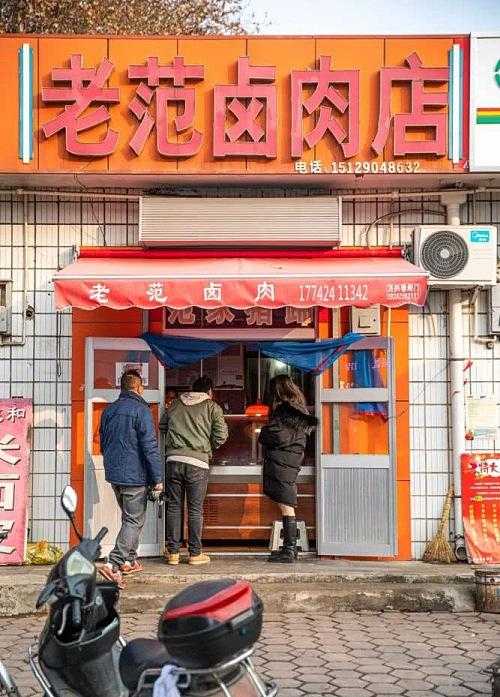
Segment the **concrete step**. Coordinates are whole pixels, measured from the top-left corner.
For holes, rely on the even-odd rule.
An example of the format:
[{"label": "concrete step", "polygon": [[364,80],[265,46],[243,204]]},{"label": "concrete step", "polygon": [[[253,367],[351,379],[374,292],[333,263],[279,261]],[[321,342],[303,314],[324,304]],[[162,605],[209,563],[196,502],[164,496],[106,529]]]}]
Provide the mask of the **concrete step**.
[{"label": "concrete step", "polygon": [[[183,564],[178,567],[169,567],[160,561],[147,561],[144,572],[128,579],[120,601],[121,611],[125,613],[150,610],[160,611],[168,599],[188,585],[198,581],[228,577],[250,581],[263,600],[268,612],[324,612],[348,611],[465,612],[474,611],[474,570],[465,565],[436,566],[413,562],[408,563],[390,562],[304,561],[291,565],[269,565],[265,561],[251,560],[215,561],[207,567],[193,567]],[[46,580],[47,568],[0,569],[0,616],[15,616],[35,613],[35,600]]]},{"label": "concrete step", "polygon": [[[325,613],[355,611],[446,612],[474,612],[474,586],[470,584],[411,583],[338,583],[303,583],[292,582],[276,584],[258,581],[251,584],[262,599],[268,612],[280,612]],[[160,611],[171,597],[185,588],[187,584],[130,584],[121,596],[120,608],[123,613],[151,610]]]}]

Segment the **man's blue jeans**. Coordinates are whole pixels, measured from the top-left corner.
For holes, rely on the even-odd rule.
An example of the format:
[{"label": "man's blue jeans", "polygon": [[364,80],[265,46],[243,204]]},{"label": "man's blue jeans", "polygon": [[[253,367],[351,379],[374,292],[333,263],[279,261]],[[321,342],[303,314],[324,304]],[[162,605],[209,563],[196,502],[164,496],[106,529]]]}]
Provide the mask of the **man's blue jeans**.
[{"label": "man's blue jeans", "polygon": [[110,554],[108,560],[115,567],[120,567],[126,562],[132,563],[136,560],[140,537],[145,522],[147,506],[147,490],[145,486],[138,487],[113,485],[113,489],[122,514],[122,524],[114,548]]}]

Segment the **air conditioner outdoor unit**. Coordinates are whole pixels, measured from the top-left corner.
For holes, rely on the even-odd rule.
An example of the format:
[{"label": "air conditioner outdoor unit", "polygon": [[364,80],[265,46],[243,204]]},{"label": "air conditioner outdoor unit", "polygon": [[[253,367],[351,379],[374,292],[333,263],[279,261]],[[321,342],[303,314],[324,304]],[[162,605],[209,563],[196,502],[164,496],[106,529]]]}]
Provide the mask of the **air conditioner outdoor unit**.
[{"label": "air conditioner outdoor unit", "polygon": [[497,227],[486,225],[423,225],[414,230],[414,263],[429,272],[429,286],[449,288],[462,288],[494,285],[497,281]]}]

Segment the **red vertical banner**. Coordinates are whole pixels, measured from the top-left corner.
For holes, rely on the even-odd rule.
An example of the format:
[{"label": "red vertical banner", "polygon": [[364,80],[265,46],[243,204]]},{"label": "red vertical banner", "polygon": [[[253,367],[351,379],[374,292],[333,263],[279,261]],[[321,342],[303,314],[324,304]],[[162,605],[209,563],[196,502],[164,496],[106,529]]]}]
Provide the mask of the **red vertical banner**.
[{"label": "red vertical banner", "polygon": [[474,564],[496,564],[500,562],[500,453],[475,453],[473,454],[463,454],[461,458],[462,484],[462,504],[465,538],[469,555]]},{"label": "red vertical banner", "polygon": [[30,461],[30,433],[33,413],[31,400],[23,399],[1,399],[0,404],[0,565],[21,565],[25,557],[27,517],[29,465]]}]

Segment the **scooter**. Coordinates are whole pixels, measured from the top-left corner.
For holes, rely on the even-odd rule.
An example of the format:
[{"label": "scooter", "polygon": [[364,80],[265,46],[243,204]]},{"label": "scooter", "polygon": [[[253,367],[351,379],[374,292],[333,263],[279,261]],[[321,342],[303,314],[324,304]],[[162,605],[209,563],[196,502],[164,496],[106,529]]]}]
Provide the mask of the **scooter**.
[{"label": "scooter", "polygon": [[492,697],[500,697],[500,657],[495,663],[488,668],[487,672],[491,675],[492,681]]},{"label": "scooter", "polygon": [[[162,697],[201,697],[207,695],[229,697],[275,697],[278,692],[277,684],[264,682],[257,673],[251,659],[254,644],[260,636],[263,610],[261,601],[246,582],[227,580],[202,582],[188,588],[170,600],[160,618],[157,640],[140,638],[127,643],[120,635],[120,618],[116,609],[119,593],[116,583],[98,582],[95,563],[101,555],[100,543],[108,531],[103,527],[94,539],[82,538],[75,524],[74,515],[77,505],[77,495],[71,487],[66,487],[61,496],[61,504],[80,541],[77,546],[69,550],[52,569],[35,607],[49,606],[48,618],[37,643],[28,650],[30,667],[46,697],[151,697],[153,691]],[[22,697],[6,668],[0,662],[0,697]]]}]

